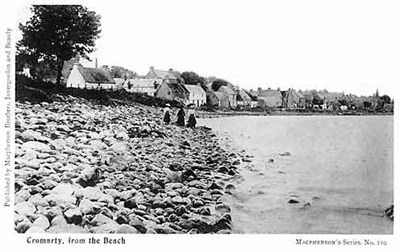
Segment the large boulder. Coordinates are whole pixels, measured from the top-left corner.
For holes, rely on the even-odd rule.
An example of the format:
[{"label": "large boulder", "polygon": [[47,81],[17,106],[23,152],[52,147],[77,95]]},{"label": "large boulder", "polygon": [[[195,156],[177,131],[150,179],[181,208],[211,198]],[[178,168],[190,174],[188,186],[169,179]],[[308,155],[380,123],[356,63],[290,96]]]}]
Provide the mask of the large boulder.
[{"label": "large boulder", "polygon": [[41,142],[35,141],[29,141],[22,144],[22,149],[25,150],[35,150],[39,152],[47,152],[51,150],[49,146],[48,145]]},{"label": "large boulder", "polygon": [[16,204],[14,208],[14,211],[18,214],[29,217],[33,217],[35,216],[36,208],[31,202],[21,202],[17,204]]},{"label": "large boulder", "polygon": [[73,224],[80,224],[82,220],[82,213],[79,208],[73,208],[64,212],[65,219],[66,219],[68,223]]}]

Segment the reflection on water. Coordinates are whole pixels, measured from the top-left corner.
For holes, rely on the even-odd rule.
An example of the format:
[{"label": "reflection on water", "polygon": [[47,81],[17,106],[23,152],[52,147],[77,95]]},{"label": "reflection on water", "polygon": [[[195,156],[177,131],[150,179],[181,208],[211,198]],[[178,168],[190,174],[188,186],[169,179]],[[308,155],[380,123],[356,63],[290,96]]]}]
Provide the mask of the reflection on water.
[{"label": "reflection on water", "polygon": [[393,223],[382,217],[382,210],[393,203],[393,116],[340,117],[319,116],[297,117],[269,116],[267,117],[230,117],[199,120],[201,125],[212,127],[225,145],[238,151],[243,150],[254,156],[252,164],[244,164],[240,169],[243,180],[237,182],[237,188],[234,196],[227,199],[232,205],[232,216],[234,220],[234,231],[240,233],[337,233],[378,234],[393,233]]}]

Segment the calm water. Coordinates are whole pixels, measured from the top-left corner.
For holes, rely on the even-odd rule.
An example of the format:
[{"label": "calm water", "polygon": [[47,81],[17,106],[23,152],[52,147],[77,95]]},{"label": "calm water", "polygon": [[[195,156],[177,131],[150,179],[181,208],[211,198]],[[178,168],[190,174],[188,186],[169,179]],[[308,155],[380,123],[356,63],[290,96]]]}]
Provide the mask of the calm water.
[{"label": "calm water", "polygon": [[[226,146],[237,151],[245,150],[247,154],[255,156],[249,166],[245,163],[240,170],[243,180],[236,182],[236,196],[227,199],[232,206],[232,216],[234,220],[234,231],[240,233],[281,233],[380,234],[393,233],[393,223],[382,217],[382,210],[393,203],[393,116],[366,116],[362,117],[316,116],[300,117],[269,116],[265,117],[230,117],[198,120],[199,124],[211,127]],[[288,204],[289,199],[297,199],[299,204]],[[279,155],[289,151],[289,156]]]}]

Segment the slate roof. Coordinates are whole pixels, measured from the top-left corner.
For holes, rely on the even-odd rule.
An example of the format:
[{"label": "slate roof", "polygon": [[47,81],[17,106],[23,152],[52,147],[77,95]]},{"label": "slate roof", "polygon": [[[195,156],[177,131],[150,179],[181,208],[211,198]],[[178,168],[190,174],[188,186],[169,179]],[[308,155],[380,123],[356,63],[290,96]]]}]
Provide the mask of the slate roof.
[{"label": "slate roof", "polygon": [[257,96],[249,92],[246,92],[249,97],[250,97],[252,101],[258,101]]},{"label": "slate roof", "polygon": [[344,94],[343,93],[335,92],[327,92],[323,94],[325,98],[329,101],[333,101],[344,97]]},{"label": "slate roof", "polygon": [[163,70],[153,69],[154,74],[159,78],[160,78],[177,79],[181,77],[181,73],[177,71],[173,71]]},{"label": "slate roof", "polygon": [[189,93],[189,92],[185,87],[183,84],[175,83],[166,83],[173,93],[177,94],[182,93]]},{"label": "slate roof", "polygon": [[145,87],[153,87],[154,89],[154,84],[161,84],[161,80],[157,79],[146,79],[132,78],[134,79],[130,79],[127,81],[127,85],[128,83],[131,84],[134,88]]},{"label": "slate roof", "polygon": [[221,86],[218,90],[218,92],[226,93],[226,94],[230,95],[234,95],[235,93],[232,89],[226,86]]},{"label": "slate roof", "polygon": [[191,93],[198,95],[205,94],[205,92],[201,86],[197,85],[183,85],[186,89],[187,90]]},{"label": "slate roof", "polygon": [[241,101],[238,99],[240,95],[240,99],[242,99],[242,101],[250,101],[252,100],[250,96],[247,94],[245,90],[242,89],[238,90],[238,93],[237,100]]},{"label": "slate roof", "polygon": [[281,91],[277,90],[267,89],[269,90],[262,90],[258,93],[258,97],[268,98],[272,98],[281,99],[282,97]]},{"label": "slate roof", "polygon": [[300,99],[305,99],[305,96],[300,92],[296,92]]}]

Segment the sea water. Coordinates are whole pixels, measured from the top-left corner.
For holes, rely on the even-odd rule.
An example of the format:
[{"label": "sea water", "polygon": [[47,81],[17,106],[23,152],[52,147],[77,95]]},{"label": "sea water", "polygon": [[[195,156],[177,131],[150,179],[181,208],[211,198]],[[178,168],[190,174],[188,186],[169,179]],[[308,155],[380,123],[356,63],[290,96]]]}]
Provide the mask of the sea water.
[{"label": "sea water", "polygon": [[242,162],[240,170],[241,179],[235,181],[236,189],[234,195],[226,199],[232,208],[233,232],[237,233],[322,234],[393,234],[393,223],[382,216],[382,211],[393,203],[393,116],[240,116],[208,119],[199,119],[199,124],[211,127],[218,136],[222,144],[238,152],[243,150],[249,155],[254,156],[251,163]]}]

